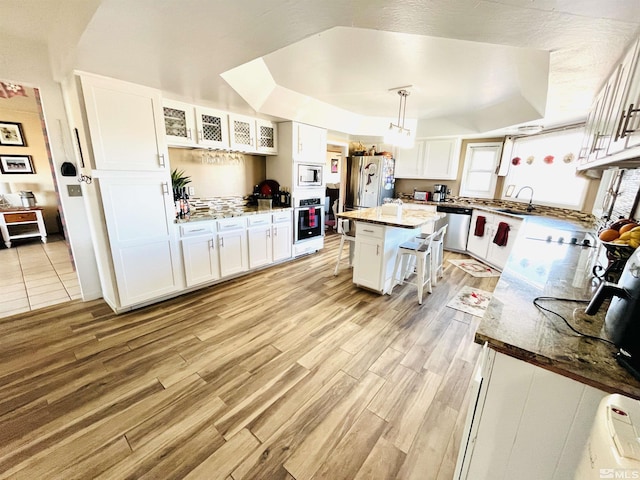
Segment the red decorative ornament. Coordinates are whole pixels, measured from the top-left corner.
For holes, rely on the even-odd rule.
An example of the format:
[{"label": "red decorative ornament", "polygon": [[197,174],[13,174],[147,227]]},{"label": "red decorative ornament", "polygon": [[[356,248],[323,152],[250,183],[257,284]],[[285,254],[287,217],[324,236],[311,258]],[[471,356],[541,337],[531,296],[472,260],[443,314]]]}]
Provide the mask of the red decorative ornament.
[{"label": "red decorative ornament", "polygon": [[543,160],[546,164],[552,164],[554,160],[554,156],[550,155],[546,156],[545,156]]},{"label": "red decorative ornament", "polygon": [[521,158],[519,157],[514,157],[511,162],[512,164],[512,165],[516,166],[520,164],[521,162]]}]

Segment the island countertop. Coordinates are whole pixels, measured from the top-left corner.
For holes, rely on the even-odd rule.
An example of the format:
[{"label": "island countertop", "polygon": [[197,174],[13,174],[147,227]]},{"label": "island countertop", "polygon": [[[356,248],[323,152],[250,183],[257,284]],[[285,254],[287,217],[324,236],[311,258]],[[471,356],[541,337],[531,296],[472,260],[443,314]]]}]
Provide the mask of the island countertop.
[{"label": "island countertop", "polygon": [[383,206],[375,207],[338,213],[337,217],[363,222],[394,227],[412,229],[420,227],[428,223],[434,222],[445,215],[435,211],[403,208],[401,215],[389,215],[383,214]]},{"label": "island countertop", "polygon": [[[485,314],[476,332],[475,341],[482,344],[486,343],[495,350],[578,381],[609,393],[616,393],[640,399],[640,383],[615,361],[617,348],[609,344],[576,335],[560,318],[540,310],[532,303],[536,297],[589,300],[592,296],[598,282],[591,270],[598,257],[598,249],[565,244],[542,242],[528,238],[528,232],[540,226],[534,218],[527,220],[523,226]],[[607,304],[594,316],[584,315],[586,303],[551,300],[540,300],[539,304],[562,315],[578,330],[591,335],[604,337],[603,327]]]}]

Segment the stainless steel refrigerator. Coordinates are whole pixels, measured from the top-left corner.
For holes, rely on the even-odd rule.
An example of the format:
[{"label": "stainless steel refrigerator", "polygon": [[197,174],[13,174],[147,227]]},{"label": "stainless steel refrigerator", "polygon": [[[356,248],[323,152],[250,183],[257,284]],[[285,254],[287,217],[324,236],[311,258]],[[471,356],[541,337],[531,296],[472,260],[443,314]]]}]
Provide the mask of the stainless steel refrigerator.
[{"label": "stainless steel refrigerator", "polygon": [[385,198],[393,198],[395,182],[394,172],[395,166],[395,159],[379,155],[377,156],[356,156],[347,158],[346,181],[346,195],[345,210],[350,210],[380,206]]}]

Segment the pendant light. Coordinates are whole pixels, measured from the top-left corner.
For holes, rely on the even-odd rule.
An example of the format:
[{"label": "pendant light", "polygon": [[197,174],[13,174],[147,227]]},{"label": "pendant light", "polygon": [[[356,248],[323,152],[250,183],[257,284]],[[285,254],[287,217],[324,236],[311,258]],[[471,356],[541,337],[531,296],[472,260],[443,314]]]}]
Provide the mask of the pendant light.
[{"label": "pendant light", "polygon": [[414,141],[410,129],[405,128],[406,102],[410,92],[404,87],[396,91],[400,97],[400,101],[398,115],[398,123],[396,124],[390,123],[388,131],[384,138],[384,142],[391,145],[403,148],[412,148]]}]

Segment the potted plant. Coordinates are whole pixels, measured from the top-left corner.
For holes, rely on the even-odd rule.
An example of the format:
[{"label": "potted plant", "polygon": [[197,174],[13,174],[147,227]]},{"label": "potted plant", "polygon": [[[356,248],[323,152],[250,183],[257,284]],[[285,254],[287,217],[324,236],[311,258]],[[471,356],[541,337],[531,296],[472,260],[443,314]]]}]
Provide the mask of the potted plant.
[{"label": "potted plant", "polygon": [[171,176],[172,186],[174,194],[174,198],[179,196],[180,192],[185,188],[187,184],[191,182],[190,177],[185,175],[186,172],[176,169],[171,172]]}]

